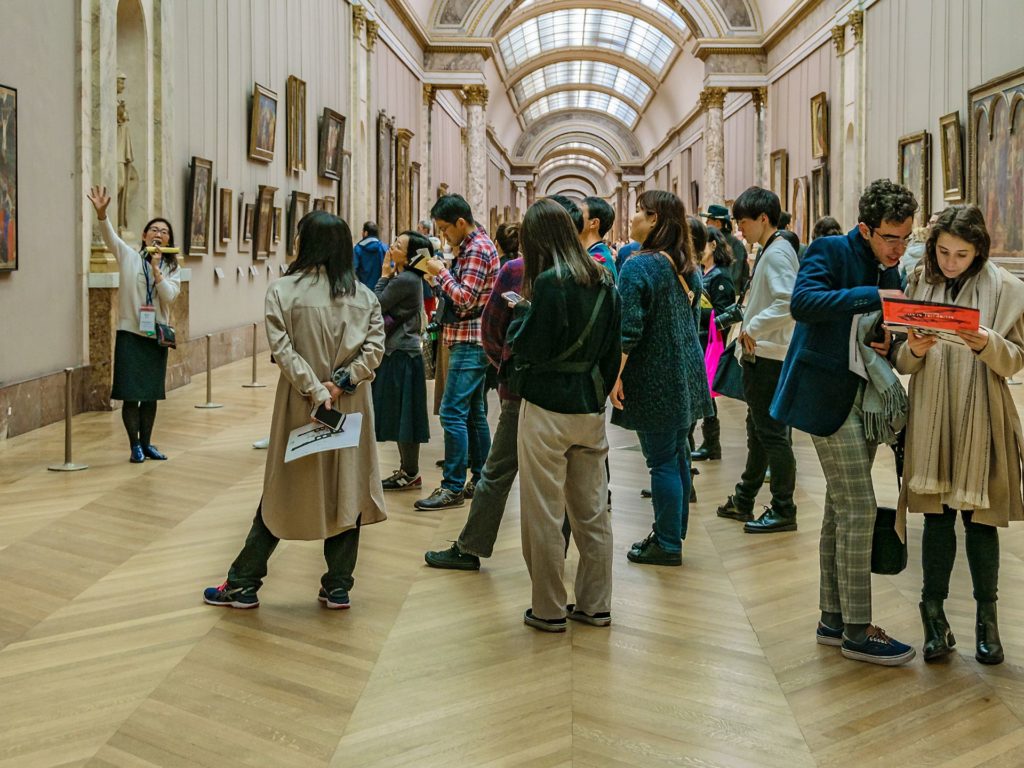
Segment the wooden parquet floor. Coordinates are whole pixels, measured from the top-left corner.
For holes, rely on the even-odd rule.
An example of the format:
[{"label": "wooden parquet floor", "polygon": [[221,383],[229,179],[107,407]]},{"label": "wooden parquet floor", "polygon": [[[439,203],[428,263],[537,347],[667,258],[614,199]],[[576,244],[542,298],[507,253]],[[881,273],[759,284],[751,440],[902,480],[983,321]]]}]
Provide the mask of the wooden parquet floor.
[{"label": "wooden parquet floor", "polygon": [[[1003,531],[1000,615],[1008,661],[988,669],[973,660],[973,606],[962,541],[948,611],[961,648],[947,663],[888,669],[853,662],[814,642],[818,576],[817,543],[825,483],[809,440],[797,435],[799,532],[755,537],[713,514],[738,477],[745,448],[741,405],[722,403],[726,461],[703,464],[681,569],[629,565],[624,550],[650,528],[650,504],[638,496],[647,474],[633,434],[611,429],[615,540],[613,626],[608,630],[572,624],[565,635],[538,634],[521,623],[531,591],[520,550],[517,493],[513,492],[494,556],[475,574],[426,568],[421,555],[456,538],[469,508],[429,513],[413,511],[414,493],[388,496],[390,521],[364,529],[351,611],[323,611],[315,600],[322,563],[319,543],[283,542],[274,557],[258,611],[235,611],[204,606],[200,589],[220,581],[243,540],[260,494],[265,453],[249,446],[268,431],[274,389],[242,389],[250,368],[244,361],[215,371],[215,396],[223,410],[194,410],[206,392],[203,376],[173,393],[158,414],[156,441],[171,461],[129,465],[118,413],[89,413],[76,418],[76,458],[92,466],[80,474],[51,474],[45,466],[62,458],[61,424],[0,443],[0,768],[40,766],[235,766],[364,768],[514,766],[659,767],[1024,766],[1024,530]],[[911,529],[911,566],[900,576],[874,578],[875,619],[893,635],[919,646],[920,520]],[[891,455],[881,450],[875,478],[882,502],[895,500]],[[428,489],[436,482],[442,442],[435,419],[432,443],[421,456]],[[383,471],[397,465],[394,445],[381,447]],[[272,385],[277,373],[264,363],[259,376]],[[566,579],[577,563],[571,550]]]}]

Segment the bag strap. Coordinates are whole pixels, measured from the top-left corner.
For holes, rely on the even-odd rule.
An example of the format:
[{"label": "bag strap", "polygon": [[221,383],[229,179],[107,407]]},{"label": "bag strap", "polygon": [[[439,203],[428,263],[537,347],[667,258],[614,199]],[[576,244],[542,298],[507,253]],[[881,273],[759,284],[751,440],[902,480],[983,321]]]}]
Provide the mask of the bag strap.
[{"label": "bag strap", "polygon": [[590,317],[585,327],[579,336],[573,344],[556,357],[546,362],[539,365],[533,366],[533,370],[542,370],[546,369],[550,366],[561,363],[565,361],[579,350],[586,342],[591,334],[598,317],[608,291],[607,287],[603,287],[596,301]]}]

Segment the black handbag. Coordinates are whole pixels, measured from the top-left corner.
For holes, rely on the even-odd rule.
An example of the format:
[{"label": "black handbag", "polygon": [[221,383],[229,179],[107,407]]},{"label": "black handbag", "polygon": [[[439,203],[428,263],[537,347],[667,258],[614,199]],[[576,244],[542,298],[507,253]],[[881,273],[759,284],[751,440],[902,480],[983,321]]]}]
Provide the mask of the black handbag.
[{"label": "black handbag", "polygon": [[[872,542],[871,571],[876,574],[885,575],[894,575],[902,572],[906,567],[908,560],[908,549],[906,541],[901,541],[896,531],[897,510],[887,507],[877,507]],[[905,440],[905,429],[898,434],[896,443],[892,445],[896,460],[897,486],[900,487],[903,468],[903,459]]]},{"label": "black handbag", "polygon": [[718,363],[712,386],[714,392],[727,397],[741,401],[745,401],[742,377],[742,366],[735,356],[737,340],[733,339],[724,349]]},{"label": "black handbag", "polygon": [[168,324],[155,323],[155,335],[159,346],[172,349],[176,349],[176,337],[174,328]]}]

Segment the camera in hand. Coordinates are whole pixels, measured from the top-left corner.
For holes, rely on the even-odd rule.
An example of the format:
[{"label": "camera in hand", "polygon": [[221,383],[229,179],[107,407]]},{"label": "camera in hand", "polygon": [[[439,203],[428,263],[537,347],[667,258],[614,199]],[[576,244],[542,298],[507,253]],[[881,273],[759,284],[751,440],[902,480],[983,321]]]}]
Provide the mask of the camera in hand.
[{"label": "camera in hand", "polygon": [[724,331],[743,319],[743,308],[739,303],[735,303],[715,316],[715,323],[719,333]]}]

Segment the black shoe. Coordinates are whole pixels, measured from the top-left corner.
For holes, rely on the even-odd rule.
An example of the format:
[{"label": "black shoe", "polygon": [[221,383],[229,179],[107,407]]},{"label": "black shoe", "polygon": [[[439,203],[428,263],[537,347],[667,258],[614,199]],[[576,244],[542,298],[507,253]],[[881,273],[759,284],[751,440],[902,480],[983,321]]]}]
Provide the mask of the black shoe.
[{"label": "black shoe", "polygon": [[457,493],[445,488],[441,487],[436,489],[428,498],[419,500],[413,503],[416,509],[428,511],[455,508],[464,506],[465,496],[461,491]]},{"label": "black shoe", "polygon": [[734,496],[730,495],[724,505],[718,507],[716,514],[720,517],[732,519],[743,522],[752,521],[753,517],[752,511],[748,510],[742,510],[737,507]]},{"label": "black shoe", "polygon": [[429,566],[442,569],[467,570],[480,570],[480,559],[476,556],[464,553],[459,548],[457,542],[453,542],[451,548],[440,551],[427,551],[424,557],[425,561]]},{"label": "black shoe", "polygon": [[656,540],[654,531],[642,542],[638,542],[639,546],[634,546],[627,554],[627,560],[639,564],[669,566],[682,566],[681,552],[669,552],[663,549]]},{"label": "black shoe", "polygon": [[797,524],[795,514],[791,516],[782,515],[773,508],[765,507],[765,511],[760,518],[746,522],[744,526],[744,531],[751,534],[793,531],[797,530]]},{"label": "black shoe", "polygon": [[135,445],[131,446],[130,463],[143,463],[145,460],[145,455],[141,445]]},{"label": "black shoe", "polygon": [[532,609],[527,609],[524,614],[524,623],[534,628],[542,631],[558,633],[566,631],[567,622],[565,618],[549,620],[534,616]]},{"label": "black shoe", "polygon": [[147,458],[149,459],[162,461],[168,458],[163,454],[153,445],[148,445],[146,446],[142,446],[142,451]]},{"label": "black shoe", "polygon": [[463,494],[465,499],[472,500],[475,491],[476,485],[475,481],[470,480],[466,482],[463,490]]},{"label": "black shoe", "polygon": [[936,660],[950,654],[955,646],[956,642],[944,613],[942,601],[938,600],[927,600],[919,603],[919,607],[924,629],[925,640],[923,648],[923,657],[926,662]]},{"label": "black shoe", "polygon": [[689,491],[689,503],[693,504],[697,502],[697,496],[694,483],[693,482],[693,478],[691,475],[691,481]]},{"label": "black shoe", "polygon": [[976,660],[983,664],[994,665],[1002,663],[1005,658],[998,631],[996,606],[995,602],[978,602],[977,607],[976,634]]},{"label": "black shoe", "polygon": [[722,457],[720,445],[717,449],[703,445],[691,453],[691,457],[692,461],[721,460]]},{"label": "black shoe", "polygon": [[389,492],[393,491],[422,490],[422,480],[420,476],[410,476],[401,469],[396,469],[392,475],[382,481],[382,489]]},{"label": "black shoe", "polygon": [[435,462],[435,466],[439,468],[443,468],[445,463],[445,459],[441,458]]},{"label": "black shoe", "polygon": [[642,489],[640,493],[641,498],[648,498],[646,499],[652,498],[652,494],[651,490],[647,489]]},{"label": "black shoe", "polygon": [[610,612],[598,612],[594,614],[588,614],[582,611],[576,610],[575,604],[569,604],[566,606],[567,618],[571,620],[599,627],[605,627],[611,625],[611,616]]}]

